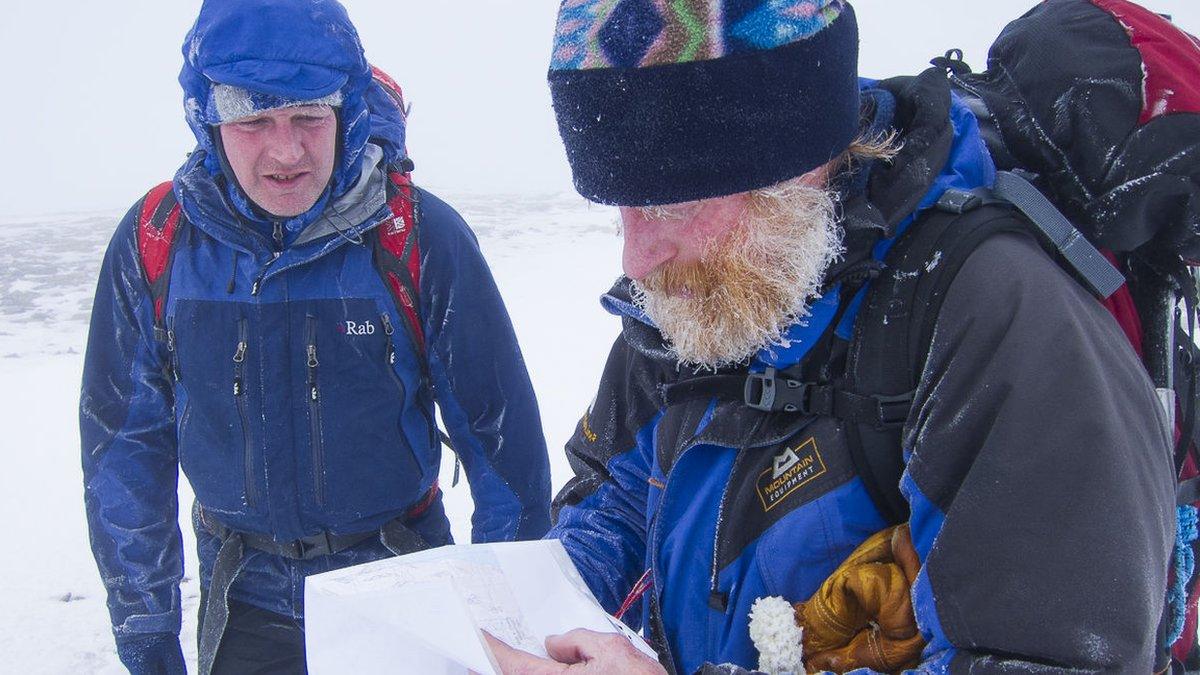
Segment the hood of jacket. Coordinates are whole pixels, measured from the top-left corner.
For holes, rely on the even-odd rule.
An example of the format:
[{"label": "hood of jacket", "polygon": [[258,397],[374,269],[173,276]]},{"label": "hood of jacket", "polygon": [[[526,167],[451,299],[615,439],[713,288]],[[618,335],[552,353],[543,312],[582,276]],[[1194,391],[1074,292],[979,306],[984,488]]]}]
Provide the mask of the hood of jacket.
[{"label": "hood of jacket", "polygon": [[281,221],[286,230],[295,235],[323,216],[332,202],[336,203],[358,184],[367,164],[380,158],[367,155],[369,144],[381,149],[383,164],[391,164],[406,156],[404,113],[374,78],[358,35],[344,8],[335,0],[253,0],[204,0],[198,18],[183,43],[184,63],[179,76],[187,121],[197,141],[197,149],[176,174],[176,191],[190,219],[199,220],[179,191],[182,183],[201,167],[225,191],[227,204],[237,211],[241,220],[269,233],[272,223],[267,216],[253,206],[231,175],[224,177],[215,137],[216,121],[209,112],[213,87],[220,83],[268,95],[299,101],[317,99],[340,91],[338,157],[327,189],[307,212]]}]

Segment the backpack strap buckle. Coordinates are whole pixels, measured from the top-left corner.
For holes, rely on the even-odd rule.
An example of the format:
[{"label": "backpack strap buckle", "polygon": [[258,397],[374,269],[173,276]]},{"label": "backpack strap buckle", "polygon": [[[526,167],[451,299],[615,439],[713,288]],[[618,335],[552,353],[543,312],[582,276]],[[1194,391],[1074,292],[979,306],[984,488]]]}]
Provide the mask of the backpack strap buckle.
[{"label": "backpack strap buckle", "polygon": [[768,368],[762,373],[748,373],[744,388],[744,400],[746,405],[753,409],[768,412],[773,411],[776,393],[776,369]]},{"label": "backpack strap buckle", "polygon": [[914,396],[914,391],[897,395],[875,395],[871,396],[877,411],[877,415],[874,421],[876,429],[881,430],[895,428],[903,426],[911,410]]},{"label": "backpack strap buckle", "polygon": [[763,373],[748,373],[744,388],[744,402],[748,407],[765,412],[789,412],[805,414],[812,414],[811,403],[814,384],[786,377],[780,377],[777,370],[769,366]]}]

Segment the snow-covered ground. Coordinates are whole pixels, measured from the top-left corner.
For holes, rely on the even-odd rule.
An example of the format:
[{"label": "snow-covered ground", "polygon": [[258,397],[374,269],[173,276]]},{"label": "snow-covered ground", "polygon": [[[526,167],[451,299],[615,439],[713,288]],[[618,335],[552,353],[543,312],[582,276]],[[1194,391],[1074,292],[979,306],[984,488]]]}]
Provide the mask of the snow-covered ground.
[{"label": "snow-covered ground", "polygon": [[[89,313],[100,260],[120,212],[0,220],[0,437],[0,453],[7,465],[0,473],[0,514],[4,514],[5,534],[0,553],[0,673],[122,673],[110,634],[103,589],[90,553],[83,510],[76,407]],[[570,475],[561,449],[591,397],[619,322],[602,311],[596,301],[619,272],[619,242],[615,235],[615,211],[590,205],[575,195],[519,196],[462,196],[442,195],[459,208],[478,235],[514,321],[540,403],[557,489]],[[184,585],[184,651],[193,665],[195,656],[196,566],[189,524],[184,522],[187,575]],[[470,498],[465,482],[449,489],[452,464],[446,460],[442,468],[447,504],[457,539],[469,542]],[[181,503],[191,504],[191,490],[182,482]]]}]

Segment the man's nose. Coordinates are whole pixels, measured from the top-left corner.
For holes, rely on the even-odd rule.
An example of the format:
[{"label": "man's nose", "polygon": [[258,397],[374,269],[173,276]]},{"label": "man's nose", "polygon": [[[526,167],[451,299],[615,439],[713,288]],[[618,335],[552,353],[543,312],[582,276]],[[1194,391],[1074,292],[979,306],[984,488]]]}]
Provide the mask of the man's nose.
[{"label": "man's nose", "polygon": [[288,166],[299,163],[305,154],[302,134],[298,128],[289,122],[274,125],[270,139],[269,154],[271,159],[283,165]]},{"label": "man's nose", "polygon": [[623,240],[623,271],[627,277],[636,280],[646,277],[659,267],[675,258],[679,251],[678,247],[670,236],[670,228],[665,223],[644,218],[636,209],[621,209]]}]

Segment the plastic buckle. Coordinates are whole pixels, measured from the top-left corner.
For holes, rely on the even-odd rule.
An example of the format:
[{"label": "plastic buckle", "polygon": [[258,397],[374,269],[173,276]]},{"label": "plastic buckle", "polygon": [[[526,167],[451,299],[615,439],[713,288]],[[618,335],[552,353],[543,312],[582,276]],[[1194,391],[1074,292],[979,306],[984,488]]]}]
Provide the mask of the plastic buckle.
[{"label": "plastic buckle", "polygon": [[881,430],[903,426],[912,408],[913,392],[908,392],[903,394],[890,396],[880,395],[873,395],[877,410],[877,416],[875,422],[875,429]]},{"label": "plastic buckle", "polygon": [[793,379],[777,377],[777,369],[768,367],[764,373],[748,373],[744,391],[745,404],[750,408],[766,412],[784,412],[810,414],[809,397],[812,384]]},{"label": "plastic buckle", "polygon": [[299,559],[308,560],[319,556],[331,554],[333,548],[327,531],[323,531],[315,535],[299,539],[294,542]]},{"label": "plastic buckle", "polygon": [[983,201],[980,196],[971,192],[957,189],[948,189],[938,201],[936,205],[938,209],[949,213],[961,215],[970,211],[981,205]]},{"label": "plastic buckle", "polygon": [[776,393],[776,368],[769,367],[762,373],[748,373],[744,388],[744,402],[750,408],[766,412],[773,412]]}]

